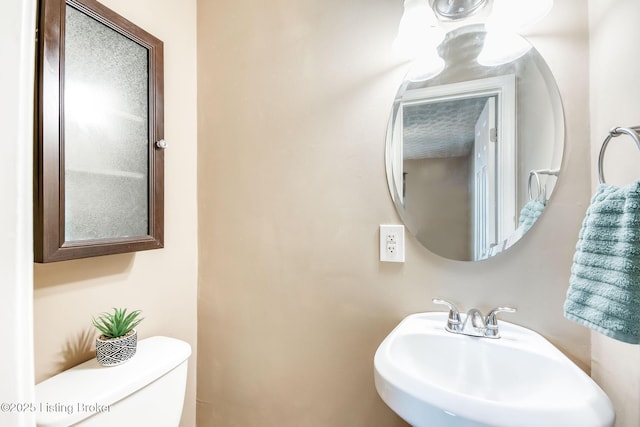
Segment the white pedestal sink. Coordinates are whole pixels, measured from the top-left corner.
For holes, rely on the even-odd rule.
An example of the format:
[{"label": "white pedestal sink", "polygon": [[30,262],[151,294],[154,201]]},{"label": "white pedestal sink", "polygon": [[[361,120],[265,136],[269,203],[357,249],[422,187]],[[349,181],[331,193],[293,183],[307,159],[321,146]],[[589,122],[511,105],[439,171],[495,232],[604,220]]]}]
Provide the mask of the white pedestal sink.
[{"label": "white pedestal sink", "polygon": [[500,321],[499,326],[502,339],[479,338],[445,332],[447,312],[417,313],[406,317],[383,341],[376,352],[374,362],[375,385],[379,395],[390,408],[411,425],[417,427],[613,427],[615,417],[611,402],[597,384],[555,347],[540,335],[526,328]]}]

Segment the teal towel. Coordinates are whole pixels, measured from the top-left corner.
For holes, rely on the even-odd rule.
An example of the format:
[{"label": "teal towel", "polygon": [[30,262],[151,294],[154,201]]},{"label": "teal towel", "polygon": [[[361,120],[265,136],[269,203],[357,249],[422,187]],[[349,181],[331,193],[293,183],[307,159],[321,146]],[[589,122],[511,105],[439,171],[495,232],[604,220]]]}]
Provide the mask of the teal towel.
[{"label": "teal towel", "polygon": [[564,307],[564,317],[582,324],[609,337],[631,344],[640,344],[640,180],[632,184],[622,188],[604,184],[599,185],[588,209],[580,232],[571,270],[570,283]]},{"label": "teal towel", "polygon": [[528,201],[522,209],[519,216],[519,226],[523,227],[523,232],[528,231],[538,218],[544,210],[546,203],[541,201],[537,199],[533,199]]}]

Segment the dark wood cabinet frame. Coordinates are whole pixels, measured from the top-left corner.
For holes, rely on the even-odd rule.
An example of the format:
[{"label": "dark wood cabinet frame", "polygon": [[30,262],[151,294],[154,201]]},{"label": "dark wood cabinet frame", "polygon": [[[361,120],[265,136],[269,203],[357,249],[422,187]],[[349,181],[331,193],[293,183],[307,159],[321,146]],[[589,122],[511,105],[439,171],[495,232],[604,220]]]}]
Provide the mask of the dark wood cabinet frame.
[{"label": "dark wood cabinet frame", "polygon": [[[163,42],[94,0],[40,0],[38,24],[38,49],[36,83],[36,144],[34,152],[34,260],[41,263],[161,248],[164,246],[164,149],[155,143],[164,139]],[[143,236],[89,240],[65,241],[65,228],[64,105],[63,92],[65,33],[65,9],[68,4],[142,46],[148,50],[148,109],[149,113],[148,134],[148,234]]]}]

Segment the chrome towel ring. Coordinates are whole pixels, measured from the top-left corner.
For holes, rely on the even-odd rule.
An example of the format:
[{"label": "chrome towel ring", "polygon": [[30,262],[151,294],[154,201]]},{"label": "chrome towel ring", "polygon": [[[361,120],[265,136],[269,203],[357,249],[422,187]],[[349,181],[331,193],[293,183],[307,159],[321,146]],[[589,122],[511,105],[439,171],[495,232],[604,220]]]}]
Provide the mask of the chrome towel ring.
[{"label": "chrome towel ring", "polygon": [[618,127],[611,129],[608,135],[603,142],[599,153],[598,162],[598,173],[599,183],[604,184],[605,180],[603,169],[604,155],[606,148],[611,139],[624,134],[630,136],[634,141],[638,149],[640,150],[640,136],[638,132],[640,132],[640,126],[635,126],[628,128],[622,127]]},{"label": "chrome towel ring", "polygon": [[541,174],[553,176],[559,176],[559,169],[552,170],[548,169],[541,169],[539,170],[530,170],[528,178],[528,200],[533,200],[532,180],[535,179],[537,189],[536,190],[536,199],[543,201],[546,199],[546,188],[541,185],[540,176]]},{"label": "chrome towel ring", "polygon": [[529,174],[528,181],[528,200],[534,200],[532,189],[532,178],[535,178],[536,186],[536,194],[535,199],[540,199],[542,191],[542,188],[539,176],[537,172],[532,170]]}]

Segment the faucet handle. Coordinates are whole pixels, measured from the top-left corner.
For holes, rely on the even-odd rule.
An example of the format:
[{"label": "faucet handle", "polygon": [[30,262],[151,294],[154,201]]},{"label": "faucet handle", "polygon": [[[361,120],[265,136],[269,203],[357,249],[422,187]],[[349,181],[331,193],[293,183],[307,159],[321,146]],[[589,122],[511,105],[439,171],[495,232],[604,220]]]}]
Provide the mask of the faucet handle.
[{"label": "faucet handle", "polygon": [[486,317],[485,324],[486,330],[485,335],[497,338],[499,337],[497,317],[497,313],[502,312],[513,313],[517,311],[517,308],[505,307],[498,307],[493,309],[488,313]]},{"label": "faucet handle", "polygon": [[447,321],[446,330],[453,332],[462,331],[462,324],[459,312],[455,305],[442,299],[433,298],[432,302],[436,304],[446,305],[449,309],[448,319]]}]

